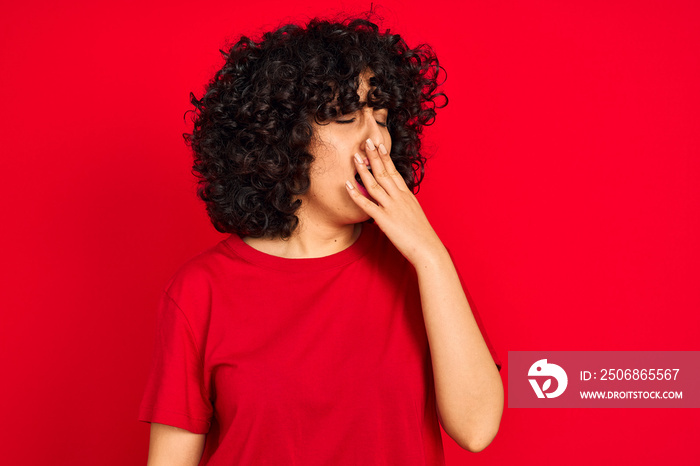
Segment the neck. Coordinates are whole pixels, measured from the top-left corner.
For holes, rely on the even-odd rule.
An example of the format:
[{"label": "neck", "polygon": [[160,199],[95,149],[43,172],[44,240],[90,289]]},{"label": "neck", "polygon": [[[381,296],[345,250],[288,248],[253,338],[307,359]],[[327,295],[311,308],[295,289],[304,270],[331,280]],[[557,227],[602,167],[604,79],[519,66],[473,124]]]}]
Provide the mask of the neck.
[{"label": "neck", "polygon": [[349,248],[358,238],[362,229],[361,223],[338,226],[322,225],[315,225],[308,222],[300,222],[290,238],[283,240],[279,238],[254,238],[246,237],[242,240],[253,248],[270,255],[287,258],[315,258],[328,256]]}]

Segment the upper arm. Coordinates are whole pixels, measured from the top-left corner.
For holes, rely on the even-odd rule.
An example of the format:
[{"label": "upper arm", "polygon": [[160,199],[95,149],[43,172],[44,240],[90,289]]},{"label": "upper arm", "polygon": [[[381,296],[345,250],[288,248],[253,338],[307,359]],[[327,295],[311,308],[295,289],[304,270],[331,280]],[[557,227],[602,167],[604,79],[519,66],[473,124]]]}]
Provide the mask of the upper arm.
[{"label": "upper arm", "polygon": [[196,434],[184,429],[153,422],[151,425],[148,461],[147,466],[197,466],[201,458],[205,442],[206,434]]}]

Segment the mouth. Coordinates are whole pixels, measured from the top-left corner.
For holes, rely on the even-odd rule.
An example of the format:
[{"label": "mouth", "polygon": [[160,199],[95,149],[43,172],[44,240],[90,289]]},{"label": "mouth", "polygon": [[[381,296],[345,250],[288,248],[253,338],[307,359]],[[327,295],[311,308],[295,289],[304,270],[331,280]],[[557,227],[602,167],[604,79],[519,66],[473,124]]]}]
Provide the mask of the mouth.
[{"label": "mouth", "polygon": [[[361,194],[365,197],[373,201],[375,201],[374,200],[368,192],[363,183],[359,173],[355,173],[355,179],[358,185],[358,189]],[[370,172],[371,174],[371,170],[370,168]]]},{"label": "mouth", "polygon": [[[355,175],[355,179],[359,185],[365,188],[364,184],[359,173],[356,173]],[[367,167],[371,175],[372,173],[372,172],[371,168]]]}]

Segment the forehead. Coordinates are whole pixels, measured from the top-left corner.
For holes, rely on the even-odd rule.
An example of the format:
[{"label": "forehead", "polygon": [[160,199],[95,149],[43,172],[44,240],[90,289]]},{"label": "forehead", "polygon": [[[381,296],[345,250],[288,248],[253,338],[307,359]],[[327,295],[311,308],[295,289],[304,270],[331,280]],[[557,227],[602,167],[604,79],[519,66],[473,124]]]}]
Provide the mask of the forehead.
[{"label": "forehead", "polygon": [[[349,114],[366,107],[370,107],[377,111],[387,108],[383,99],[377,100],[375,95],[378,83],[370,82],[376,77],[374,72],[369,67],[365,67],[357,76],[354,80],[351,80],[335,83],[334,94],[332,100],[324,105],[315,112],[318,121],[324,121],[339,115]],[[352,97],[352,91],[355,91],[355,98]]]},{"label": "forehead", "polygon": [[375,77],[375,73],[371,70],[367,69],[365,70],[359,74],[359,89],[369,90],[370,89],[370,85],[369,83],[370,79],[374,78]]},{"label": "forehead", "polygon": [[360,103],[366,103],[367,94],[369,93],[372,88],[370,85],[370,79],[376,76],[371,70],[367,69],[359,75],[358,95],[360,96]]}]

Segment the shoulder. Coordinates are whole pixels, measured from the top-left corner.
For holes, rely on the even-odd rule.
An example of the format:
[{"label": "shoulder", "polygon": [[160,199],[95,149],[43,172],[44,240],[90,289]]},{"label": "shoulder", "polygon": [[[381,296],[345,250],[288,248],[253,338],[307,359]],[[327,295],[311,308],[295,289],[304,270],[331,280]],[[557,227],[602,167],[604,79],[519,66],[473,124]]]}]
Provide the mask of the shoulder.
[{"label": "shoulder", "polygon": [[238,266],[240,261],[228,248],[225,239],[186,260],[173,274],[162,289],[161,301],[159,314],[162,322],[178,322],[190,328],[199,348],[203,347],[210,324],[212,313],[213,303],[231,275],[230,271]]},{"label": "shoulder", "polygon": [[226,238],[206,249],[185,261],[172,275],[166,283],[164,289],[165,293],[177,303],[181,301],[211,294],[213,289],[222,278],[227,275],[226,270],[236,266],[236,256],[230,253],[226,245]]}]

